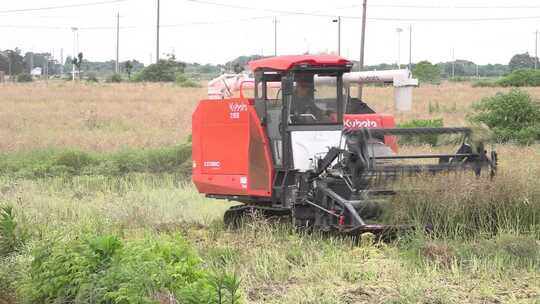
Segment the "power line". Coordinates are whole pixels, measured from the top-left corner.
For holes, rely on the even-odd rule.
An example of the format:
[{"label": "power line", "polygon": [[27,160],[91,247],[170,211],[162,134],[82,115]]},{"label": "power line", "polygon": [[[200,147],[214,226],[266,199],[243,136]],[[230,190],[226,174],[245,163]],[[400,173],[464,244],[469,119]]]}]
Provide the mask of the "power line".
[{"label": "power line", "polygon": [[[240,7],[240,6],[217,3],[215,5],[241,9],[253,9],[272,13],[281,12],[278,14],[223,20],[214,21],[216,20],[189,22],[177,24],[161,24],[159,28],[170,28],[196,26],[213,25],[242,22],[247,22],[266,19],[272,19],[278,17],[285,17],[295,15],[302,15],[320,17],[333,18],[337,15],[331,15],[319,14],[315,12],[285,11],[271,9]],[[528,20],[539,20],[540,16],[511,16],[507,17],[463,18],[407,18],[385,17],[367,17],[366,20],[381,21],[437,22],[458,22],[481,21],[505,21]],[[0,25],[0,28],[27,29],[58,30],[70,30],[71,26],[54,26],[32,25]],[[101,30],[107,30],[116,29],[116,26],[88,26],[78,28],[82,31]],[[126,26],[121,26],[120,29],[136,29],[153,27],[150,25],[130,25]],[[340,15],[341,18],[362,20],[361,16]],[[214,5],[214,3],[208,1],[188,0],[186,1],[210,5]],[[122,1],[130,1],[128,0],[118,0],[115,2]]]},{"label": "power line", "polygon": [[[329,14],[323,14],[316,12],[293,11],[283,10],[279,10],[267,8],[260,8],[245,6],[229,4],[215,2],[202,0],[186,0],[189,2],[214,6],[226,7],[227,8],[240,9],[265,12],[281,14],[290,15],[302,15],[320,17],[325,17],[332,18],[336,17],[336,14],[331,15]],[[351,5],[351,6],[336,8],[337,9],[344,9],[354,7],[357,5]]]},{"label": "power line", "polygon": [[43,7],[33,8],[13,9],[9,10],[2,10],[1,9],[0,14],[9,13],[13,13],[28,12],[37,11],[52,10],[61,9],[74,8],[101,5],[117,3],[129,1],[130,0],[109,0],[107,1],[103,1],[91,2],[75,4],[70,4],[54,6]]},{"label": "power line", "polygon": [[[402,18],[388,17],[390,18],[382,17],[377,17],[367,18],[368,20],[383,21],[403,21],[426,22],[459,22],[482,21],[505,21],[528,20],[536,20],[540,19],[540,16],[512,16],[508,17],[488,17],[482,18],[484,17],[468,18]],[[359,19],[358,17],[345,16],[346,18]]]},{"label": "power line", "polygon": [[492,6],[487,6],[465,5],[467,6],[459,5],[418,5],[410,4],[412,5],[404,4],[374,4],[369,6],[372,7],[395,8],[403,8],[426,9],[523,9],[540,8],[540,5],[524,5],[518,6],[520,5]]},{"label": "power line", "polygon": [[[508,17],[489,17],[481,18],[483,17],[471,18],[411,18],[403,17],[405,18],[397,17],[367,17],[366,20],[383,21],[405,21],[428,22],[456,22],[479,21],[500,21],[523,20],[533,20],[540,19],[540,16],[512,16]],[[223,7],[229,8],[249,10],[290,15],[302,15],[318,17],[325,17],[332,18],[337,15],[333,15],[299,11],[287,11],[268,8],[261,8],[237,5],[227,4],[203,0],[186,0],[190,2],[207,5]],[[359,16],[353,16],[341,15],[342,18],[353,19],[363,19]],[[357,5],[352,6],[357,8]]]}]

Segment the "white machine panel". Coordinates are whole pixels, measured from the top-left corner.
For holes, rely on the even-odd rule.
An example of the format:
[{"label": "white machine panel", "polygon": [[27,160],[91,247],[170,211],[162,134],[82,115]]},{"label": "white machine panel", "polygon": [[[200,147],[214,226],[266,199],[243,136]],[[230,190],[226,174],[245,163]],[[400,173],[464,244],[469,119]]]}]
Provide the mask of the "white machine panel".
[{"label": "white machine panel", "polygon": [[291,136],[293,157],[294,168],[303,171],[309,170],[314,168],[316,156],[319,158],[324,156],[330,148],[339,146],[342,132],[339,129],[334,131],[295,131],[291,132]]}]

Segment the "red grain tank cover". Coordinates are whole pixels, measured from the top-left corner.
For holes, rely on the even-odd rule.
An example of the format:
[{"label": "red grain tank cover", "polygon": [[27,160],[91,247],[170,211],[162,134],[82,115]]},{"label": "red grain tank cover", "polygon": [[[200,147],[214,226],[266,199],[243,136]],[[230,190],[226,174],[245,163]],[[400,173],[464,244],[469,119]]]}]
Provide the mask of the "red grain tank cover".
[{"label": "red grain tank cover", "polygon": [[342,57],[333,55],[290,55],[288,56],[280,56],[272,57],[256,60],[249,62],[249,66],[252,71],[259,69],[267,69],[283,71],[291,69],[293,66],[305,64],[316,66],[340,66],[353,65],[350,61]]},{"label": "red grain tank cover", "polygon": [[235,195],[265,197],[270,197],[273,172],[272,158],[266,133],[258,116],[252,99],[233,98],[221,100],[202,100],[194,112],[192,118],[192,156],[193,162],[192,179],[200,193],[220,195]]},{"label": "red grain tank cover", "polygon": [[[372,114],[345,114],[343,124],[344,129],[354,130],[362,128],[395,128],[396,126],[394,116],[390,114],[378,113],[374,113]],[[396,154],[398,151],[398,142],[396,136],[384,136],[384,141]]]}]

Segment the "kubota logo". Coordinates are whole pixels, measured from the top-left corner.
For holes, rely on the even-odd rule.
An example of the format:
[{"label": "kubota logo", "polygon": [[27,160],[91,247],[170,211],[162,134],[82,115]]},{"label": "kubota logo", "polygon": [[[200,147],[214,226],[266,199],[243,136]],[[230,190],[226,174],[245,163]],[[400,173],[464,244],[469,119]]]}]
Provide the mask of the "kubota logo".
[{"label": "kubota logo", "polygon": [[367,128],[376,128],[379,126],[378,125],[377,121],[375,121],[368,119],[364,120],[356,119],[345,119],[344,122],[344,128],[350,129]]},{"label": "kubota logo", "polygon": [[244,112],[248,110],[248,108],[246,104],[234,103],[230,103],[229,106],[230,111],[233,112]]}]

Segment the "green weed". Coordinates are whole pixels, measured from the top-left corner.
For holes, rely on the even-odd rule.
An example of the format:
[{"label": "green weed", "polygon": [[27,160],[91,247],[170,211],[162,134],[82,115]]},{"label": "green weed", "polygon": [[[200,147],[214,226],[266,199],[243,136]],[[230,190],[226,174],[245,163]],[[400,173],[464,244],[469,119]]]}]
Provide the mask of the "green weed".
[{"label": "green weed", "polygon": [[52,149],[24,152],[6,153],[0,157],[0,174],[21,178],[35,178],[91,175],[112,176],[119,176],[131,173],[173,173],[183,178],[189,177],[191,173],[191,144],[183,144],[177,146],[143,150],[127,149],[110,153],[100,153],[75,150],[56,150]]}]

